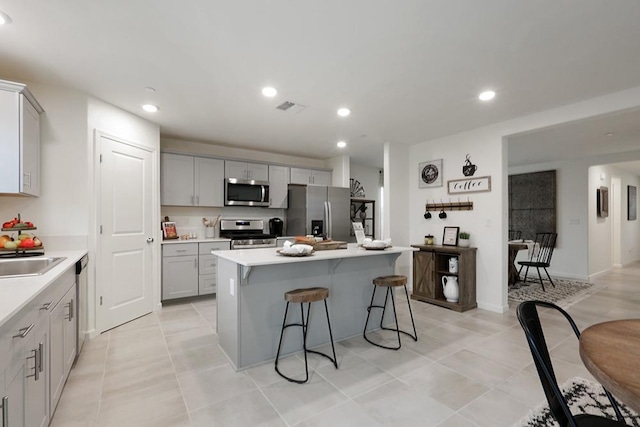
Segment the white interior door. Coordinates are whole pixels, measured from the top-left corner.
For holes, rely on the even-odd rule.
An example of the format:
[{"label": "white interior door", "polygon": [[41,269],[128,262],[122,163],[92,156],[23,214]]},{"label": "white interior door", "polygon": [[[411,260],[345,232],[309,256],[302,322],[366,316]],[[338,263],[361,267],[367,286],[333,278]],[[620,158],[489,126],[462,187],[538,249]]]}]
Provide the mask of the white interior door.
[{"label": "white interior door", "polygon": [[99,245],[99,254],[100,264],[98,268],[97,287],[97,329],[102,332],[151,312],[153,307],[153,240],[152,221],[153,217],[152,202],[152,152],[103,135],[98,135],[98,147],[101,156],[100,169],[100,209],[99,222],[101,229]]}]

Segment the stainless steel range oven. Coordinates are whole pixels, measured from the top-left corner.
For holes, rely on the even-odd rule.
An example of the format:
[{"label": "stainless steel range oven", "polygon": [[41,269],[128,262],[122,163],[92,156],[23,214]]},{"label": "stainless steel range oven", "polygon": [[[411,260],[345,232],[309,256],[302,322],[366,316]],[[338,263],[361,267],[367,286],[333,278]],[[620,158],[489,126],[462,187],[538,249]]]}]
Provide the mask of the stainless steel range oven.
[{"label": "stainless steel range oven", "polygon": [[231,249],[243,249],[266,248],[276,247],[276,236],[271,234],[264,234],[264,220],[259,220],[223,219],[220,223],[220,237],[231,239]]}]

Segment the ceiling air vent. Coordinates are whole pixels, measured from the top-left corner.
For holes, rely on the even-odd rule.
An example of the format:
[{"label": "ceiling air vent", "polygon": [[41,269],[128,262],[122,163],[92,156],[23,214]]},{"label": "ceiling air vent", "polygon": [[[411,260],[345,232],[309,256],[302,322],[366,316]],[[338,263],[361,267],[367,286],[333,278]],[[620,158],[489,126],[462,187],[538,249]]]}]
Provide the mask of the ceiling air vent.
[{"label": "ceiling air vent", "polygon": [[297,104],[289,101],[286,101],[281,104],[275,108],[283,111],[290,111],[295,113],[299,113],[303,111],[303,110],[307,107],[301,104]]},{"label": "ceiling air vent", "polygon": [[276,107],[277,109],[285,111],[294,106],[296,104],[288,101],[286,101]]}]

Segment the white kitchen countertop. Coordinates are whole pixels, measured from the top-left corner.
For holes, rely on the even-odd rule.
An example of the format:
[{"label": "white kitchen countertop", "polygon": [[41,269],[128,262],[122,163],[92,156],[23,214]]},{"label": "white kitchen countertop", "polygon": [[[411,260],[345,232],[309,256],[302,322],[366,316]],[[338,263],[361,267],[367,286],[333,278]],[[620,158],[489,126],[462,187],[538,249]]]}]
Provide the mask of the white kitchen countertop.
[{"label": "white kitchen countertop", "polygon": [[384,250],[367,250],[359,246],[355,243],[349,243],[347,249],[326,250],[316,251],[311,255],[302,257],[285,256],[281,255],[276,252],[277,248],[251,249],[219,251],[212,251],[213,254],[219,257],[247,267],[266,265],[286,264],[327,260],[358,257],[386,255],[395,253],[399,254],[403,252],[412,251],[417,251],[417,248],[407,247],[391,247]]},{"label": "white kitchen countertop", "polygon": [[225,238],[198,238],[194,239],[187,239],[183,240],[179,239],[175,239],[163,240],[160,244],[169,244],[192,243],[196,243],[219,242],[229,242],[232,240]]},{"label": "white kitchen countertop", "polygon": [[44,274],[37,276],[31,276],[16,278],[0,278],[0,328],[8,320],[35,298],[68,269],[75,268],[75,263],[83,257],[87,252],[87,250],[69,250],[65,251],[47,251],[45,255],[40,257],[31,257],[31,259],[39,258],[60,257],[65,257],[66,259]]}]

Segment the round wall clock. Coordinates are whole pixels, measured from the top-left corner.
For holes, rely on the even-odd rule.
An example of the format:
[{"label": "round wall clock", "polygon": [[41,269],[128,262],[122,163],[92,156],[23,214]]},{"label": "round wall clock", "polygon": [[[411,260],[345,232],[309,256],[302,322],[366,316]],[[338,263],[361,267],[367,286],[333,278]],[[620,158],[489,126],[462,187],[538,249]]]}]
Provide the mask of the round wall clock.
[{"label": "round wall clock", "polygon": [[432,187],[437,187],[442,186],[443,178],[442,159],[433,160],[419,163],[419,188]]},{"label": "round wall clock", "polygon": [[438,178],[440,172],[436,164],[426,164],[422,169],[421,174],[421,178],[425,184],[433,184]]}]

